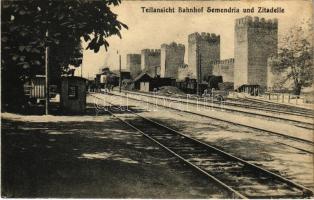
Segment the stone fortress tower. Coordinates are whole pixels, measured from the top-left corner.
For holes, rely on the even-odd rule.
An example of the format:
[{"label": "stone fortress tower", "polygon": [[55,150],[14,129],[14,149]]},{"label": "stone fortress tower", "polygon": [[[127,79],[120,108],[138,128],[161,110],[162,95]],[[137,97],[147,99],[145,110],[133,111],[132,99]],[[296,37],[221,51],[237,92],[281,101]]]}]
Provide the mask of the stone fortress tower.
[{"label": "stone fortress tower", "polygon": [[185,47],[183,44],[179,44],[172,42],[174,43],[168,44],[162,44],[161,47],[161,65],[160,74],[162,78],[173,78],[177,79],[178,77],[178,71],[179,67],[184,65],[184,61]]},{"label": "stone fortress tower", "polygon": [[133,79],[141,73],[141,54],[127,54],[126,57],[126,67],[130,72],[131,78]]},{"label": "stone fortress tower", "polygon": [[[192,77],[198,79],[200,73],[203,81],[206,76],[213,74],[212,73],[212,67],[211,62],[212,62],[220,60],[220,36],[213,33],[212,34],[208,33],[193,33],[188,36],[188,64],[190,69],[192,73]],[[201,65],[200,70],[199,69],[199,65]]]},{"label": "stone fortress tower", "polygon": [[266,20],[263,18],[259,19],[257,16],[253,18],[247,15],[247,17],[236,19],[235,26],[235,43],[234,54],[235,58],[234,69],[234,88],[236,89],[245,84],[250,85],[258,85],[261,87],[267,87],[267,59],[272,55],[277,53],[278,37],[278,19],[264,21]]},{"label": "stone fortress tower", "polygon": [[160,57],[160,53],[161,53],[160,49],[143,49],[141,52],[141,70],[146,72],[153,77],[160,75],[160,61],[161,61]]}]

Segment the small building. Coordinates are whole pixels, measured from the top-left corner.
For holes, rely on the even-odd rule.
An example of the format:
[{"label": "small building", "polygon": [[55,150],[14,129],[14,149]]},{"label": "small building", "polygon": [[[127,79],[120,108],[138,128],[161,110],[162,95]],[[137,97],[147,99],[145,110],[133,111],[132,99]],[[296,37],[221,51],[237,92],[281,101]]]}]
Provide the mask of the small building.
[{"label": "small building", "polygon": [[175,86],[175,79],[171,78],[160,78],[159,76],[154,78],[153,78],[146,72],[142,72],[139,76],[135,78],[133,82],[134,84],[134,89],[147,92],[149,91],[153,91],[155,87],[157,90],[159,87],[166,86]]},{"label": "small building", "polygon": [[61,92],[60,107],[62,112],[72,114],[76,114],[83,113],[85,112],[86,104],[86,79],[81,77],[72,76],[70,77],[62,77],[61,82]]},{"label": "small building", "polygon": [[145,72],[143,72],[139,75],[133,80],[134,84],[134,89],[144,91],[148,90],[146,89],[147,87],[149,92],[149,84],[153,78],[147,73]]}]

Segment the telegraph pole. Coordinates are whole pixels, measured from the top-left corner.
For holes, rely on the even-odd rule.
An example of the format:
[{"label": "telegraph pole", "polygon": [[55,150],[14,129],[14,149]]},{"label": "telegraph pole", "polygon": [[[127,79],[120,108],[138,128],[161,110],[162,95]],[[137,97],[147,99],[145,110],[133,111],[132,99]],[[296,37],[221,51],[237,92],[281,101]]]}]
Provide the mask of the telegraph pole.
[{"label": "telegraph pole", "polygon": [[122,77],[121,68],[121,56],[119,53],[119,74],[120,72],[119,81],[119,92],[121,93],[122,78],[121,75]]},{"label": "telegraph pole", "polygon": [[[199,52],[199,72],[200,80],[199,78],[200,82],[201,84],[202,82],[202,71],[201,66],[202,60],[202,56]],[[198,95],[200,95],[200,91],[198,91]]]},{"label": "telegraph pole", "polygon": [[49,6],[50,1],[48,1],[47,8],[45,9],[46,19],[46,32],[45,37],[46,35],[45,48],[45,115],[48,115],[49,113],[49,77],[49,45],[48,41],[49,33],[49,24],[48,20],[49,18],[48,14]]},{"label": "telegraph pole", "polygon": [[[49,81],[48,77],[49,73],[49,63],[48,65],[49,59],[49,48],[47,43],[46,42],[45,53],[45,115],[48,115],[49,113]],[[48,40],[48,29],[46,32],[46,37]]]},{"label": "telegraph pole", "polygon": [[196,94],[199,95],[199,82],[200,76],[199,74],[200,70],[200,66],[199,51],[199,45],[197,44],[196,54],[196,58],[197,62],[196,65],[197,63],[196,70],[197,74],[196,79],[197,79],[196,81],[197,85]]}]

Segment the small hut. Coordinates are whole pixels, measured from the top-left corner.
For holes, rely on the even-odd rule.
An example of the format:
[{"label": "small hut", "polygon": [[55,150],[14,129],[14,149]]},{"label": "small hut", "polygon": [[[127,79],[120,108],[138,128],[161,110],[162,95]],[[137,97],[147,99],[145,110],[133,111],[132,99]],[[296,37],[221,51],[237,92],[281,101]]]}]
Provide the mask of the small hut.
[{"label": "small hut", "polygon": [[83,113],[85,112],[86,104],[86,79],[81,77],[69,76],[71,77],[62,77],[61,84],[61,94],[60,105],[61,109],[64,113],[73,114],[78,114]]}]

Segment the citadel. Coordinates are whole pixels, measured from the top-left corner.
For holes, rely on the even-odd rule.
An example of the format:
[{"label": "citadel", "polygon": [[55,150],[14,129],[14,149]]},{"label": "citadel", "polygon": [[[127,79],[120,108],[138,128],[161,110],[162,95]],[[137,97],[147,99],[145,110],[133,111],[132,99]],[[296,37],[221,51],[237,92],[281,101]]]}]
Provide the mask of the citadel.
[{"label": "citadel", "polygon": [[[174,42],[169,44],[161,44],[160,49],[145,49],[141,50],[141,54],[127,54],[127,61],[126,66],[133,80],[142,74],[145,73],[151,77],[155,77],[175,79],[176,82],[181,82],[194,80],[195,83],[207,86],[217,77],[221,78],[220,82],[231,85],[234,90],[244,91],[259,90],[265,90],[273,85],[274,77],[268,63],[269,58],[277,53],[278,45],[278,19],[269,19],[247,16],[235,20],[234,31],[234,58],[221,59],[220,43],[222,39],[219,34],[211,33],[192,33],[188,35],[188,47],[182,44],[178,44]],[[186,50],[188,57],[188,63],[184,64],[184,58]]]}]

